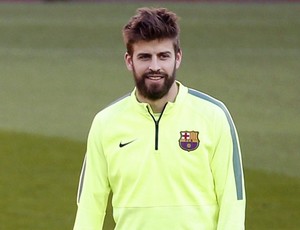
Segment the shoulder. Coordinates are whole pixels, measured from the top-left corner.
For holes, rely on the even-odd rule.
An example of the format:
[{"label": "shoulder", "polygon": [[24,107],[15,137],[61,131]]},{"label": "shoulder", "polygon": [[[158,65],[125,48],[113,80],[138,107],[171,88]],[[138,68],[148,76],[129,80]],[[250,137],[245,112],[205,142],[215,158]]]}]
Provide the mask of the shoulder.
[{"label": "shoulder", "polygon": [[187,98],[189,102],[190,106],[190,107],[194,112],[202,117],[204,117],[209,120],[214,119],[216,123],[221,124],[218,122],[225,123],[226,123],[230,125],[230,127],[233,122],[230,113],[227,107],[221,100],[217,99],[214,97],[207,94],[191,88],[188,88],[187,93]]},{"label": "shoulder", "polygon": [[205,105],[209,106],[214,107],[222,109],[222,110],[226,108],[226,107],[223,102],[215,98],[214,97],[207,94],[191,88],[188,88],[187,92],[191,99],[195,104],[195,102],[207,104]]},{"label": "shoulder", "polygon": [[207,94],[191,88],[188,88],[187,92],[189,99],[194,104],[200,104],[206,108],[210,110],[217,111],[224,113],[227,113],[228,111],[228,110],[224,103],[221,101]]},{"label": "shoulder", "polygon": [[115,119],[116,116],[121,116],[119,115],[124,114],[124,111],[127,110],[130,105],[130,98],[131,94],[129,93],[121,97],[114,101],[106,107],[98,112],[95,116],[94,120],[100,121],[98,120],[103,120],[104,122],[108,120]]},{"label": "shoulder", "polygon": [[227,124],[231,129],[234,127],[234,123],[230,113],[228,109],[225,104],[221,101],[209,95],[194,89],[188,88],[188,96],[189,98],[195,106],[193,106],[197,112],[203,115],[204,113],[207,118],[214,118],[216,124],[215,125]]},{"label": "shoulder", "polygon": [[205,93],[192,88],[186,86],[178,82],[178,83],[180,87],[178,96],[176,100],[180,103],[182,103],[182,102],[187,106],[189,105],[190,108],[194,108],[196,110],[202,111],[222,110],[226,110],[226,107],[223,103],[223,102]]}]

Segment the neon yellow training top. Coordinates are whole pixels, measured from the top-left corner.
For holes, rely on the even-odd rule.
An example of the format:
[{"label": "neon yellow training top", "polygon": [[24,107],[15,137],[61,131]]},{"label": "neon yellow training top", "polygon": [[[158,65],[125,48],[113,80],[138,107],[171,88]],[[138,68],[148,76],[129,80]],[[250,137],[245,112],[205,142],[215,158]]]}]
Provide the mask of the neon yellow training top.
[{"label": "neon yellow training top", "polygon": [[230,115],[223,103],[205,94],[188,88],[177,82],[179,86],[179,92],[174,103],[168,102],[161,114],[154,114],[148,104],[138,102],[135,95],[135,91],[106,108],[97,114],[92,124],[88,139],[86,157],[83,165],[78,192],[78,208],[74,230],[98,230],[102,229],[109,192],[113,192],[113,214],[117,230],[236,230],[244,229],[245,207],[245,194],[240,149],[236,130]]}]

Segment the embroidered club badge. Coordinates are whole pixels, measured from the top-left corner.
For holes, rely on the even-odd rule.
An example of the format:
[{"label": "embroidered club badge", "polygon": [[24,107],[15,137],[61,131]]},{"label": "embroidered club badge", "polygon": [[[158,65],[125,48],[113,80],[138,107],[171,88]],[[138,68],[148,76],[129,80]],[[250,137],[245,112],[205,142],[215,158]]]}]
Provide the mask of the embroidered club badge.
[{"label": "embroidered club badge", "polygon": [[193,151],[197,149],[199,145],[200,141],[198,137],[199,132],[195,131],[181,131],[180,133],[179,146],[184,150],[190,152],[188,151]]}]

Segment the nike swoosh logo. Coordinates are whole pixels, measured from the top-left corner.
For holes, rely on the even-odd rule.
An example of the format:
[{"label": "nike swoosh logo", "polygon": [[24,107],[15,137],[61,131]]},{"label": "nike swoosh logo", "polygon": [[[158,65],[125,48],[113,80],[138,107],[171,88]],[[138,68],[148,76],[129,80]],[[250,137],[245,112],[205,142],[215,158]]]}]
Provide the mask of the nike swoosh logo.
[{"label": "nike swoosh logo", "polygon": [[136,140],[131,140],[133,141],[126,142],[124,143],[120,142],[119,147],[121,148],[135,141]]}]

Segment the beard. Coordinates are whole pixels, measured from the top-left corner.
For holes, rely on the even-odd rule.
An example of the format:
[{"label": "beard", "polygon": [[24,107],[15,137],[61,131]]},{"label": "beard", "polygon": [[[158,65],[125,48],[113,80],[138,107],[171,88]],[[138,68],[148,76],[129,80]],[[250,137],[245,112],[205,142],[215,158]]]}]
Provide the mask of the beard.
[{"label": "beard", "polygon": [[[162,98],[166,95],[167,95],[171,87],[175,81],[176,75],[176,67],[174,64],[174,68],[171,75],[169,75],[160,71],[149,71],[140,76],[137,75],[134,66],[133,67],[133,73],[136,86],[137,89],[140,94],[144,97],[148,99],[153,101],[158,100]],[[146,84],[146,79],[152,77],[152,76],[161,77],[163,80],[163,84],[157,83]]]}]

